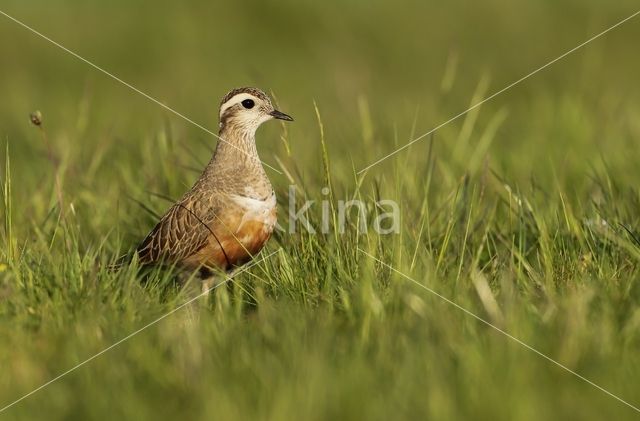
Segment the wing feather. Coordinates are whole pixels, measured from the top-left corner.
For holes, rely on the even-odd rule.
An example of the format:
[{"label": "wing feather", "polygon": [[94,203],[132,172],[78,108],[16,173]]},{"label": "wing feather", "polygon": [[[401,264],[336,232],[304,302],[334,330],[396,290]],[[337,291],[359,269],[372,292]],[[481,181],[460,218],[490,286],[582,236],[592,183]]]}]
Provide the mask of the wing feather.
[{"label": "wing feather", "polygon": [[187,200],[182,200],[170,208],[139,246],[137,250],[140,262],[144,264],[165,263],[176,263],[184,260],[193,255],[207,245],[214,231],[216,223],[215,217],[220,207],[212,203],[207,206]]}]

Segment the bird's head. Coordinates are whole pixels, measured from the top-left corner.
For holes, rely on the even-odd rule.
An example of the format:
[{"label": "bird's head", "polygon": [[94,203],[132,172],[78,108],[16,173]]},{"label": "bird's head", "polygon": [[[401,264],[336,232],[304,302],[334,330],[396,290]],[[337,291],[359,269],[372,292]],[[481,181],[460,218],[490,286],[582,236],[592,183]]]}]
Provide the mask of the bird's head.
[{"label": "bird's head", "polygon": [[222,100],[219,113],[220,124],[220,128],[228,127],[231,125],[238,130],[254,133],[260,125],[264,122],[274,118],[293,122],[293,118],[286,114],[275,109],[267,95],[262,91],[256,88],[245,87],[235,89],[229,92]]}]

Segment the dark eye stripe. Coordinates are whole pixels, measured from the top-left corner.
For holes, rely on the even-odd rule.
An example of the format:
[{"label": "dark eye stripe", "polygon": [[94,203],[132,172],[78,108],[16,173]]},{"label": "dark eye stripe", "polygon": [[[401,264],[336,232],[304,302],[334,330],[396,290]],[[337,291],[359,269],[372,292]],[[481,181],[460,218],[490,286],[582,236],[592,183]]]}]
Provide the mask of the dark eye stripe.
[{"label": "dark eye stripe", "polygon": [[244,108],[249,109],[253,108],[255,104],[253,100],[249,99],[246,99],[241,102],[241,103]]}]

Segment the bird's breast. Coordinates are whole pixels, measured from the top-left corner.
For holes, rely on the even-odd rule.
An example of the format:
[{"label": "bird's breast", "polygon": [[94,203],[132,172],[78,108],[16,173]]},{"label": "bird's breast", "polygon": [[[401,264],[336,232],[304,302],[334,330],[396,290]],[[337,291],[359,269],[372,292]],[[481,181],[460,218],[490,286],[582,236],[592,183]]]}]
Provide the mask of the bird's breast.
[{"label": "bird's breast", "polygon": [[275,227],[277,219],[275,194],[272,192],[271,196],[264,200],[238,195],[227,196],[231,203],[225,212],[218,216],[220,223],[214,230],[215,234],[210,237],[207,245],[185,261],[186,266],[200,267],[201,265],[226,269],[245,263],[261,250],[270,237]]},{"label": "bird's breast", "polygon": [[236,206],[240,209],[242,215],[238,231],[242,231],[244,226],[249,225],[262,224],[264,232],[270,234],[274,229],[277,221],[276,210],[276,199],[275,194],[272,190],[271,196],[263,200],[245,196],[235,195],[231,195],[231,199]]}]

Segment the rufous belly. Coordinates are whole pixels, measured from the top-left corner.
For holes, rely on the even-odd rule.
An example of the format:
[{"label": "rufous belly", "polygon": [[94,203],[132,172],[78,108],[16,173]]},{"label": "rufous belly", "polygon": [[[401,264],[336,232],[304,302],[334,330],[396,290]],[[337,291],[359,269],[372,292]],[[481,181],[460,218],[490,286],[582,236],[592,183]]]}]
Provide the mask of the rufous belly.
[{"label": "rufous belly", "polygon": [[249,203],[243,198],[236,202],[239,206],[229,213],[223,216],[219,222],[211,225],[213,234],[209,237],[207,245],[188,258],[183,262],[185,266],[194,268],[201,267],[217,268],[227,270],[247,262],[262,249],[274,230],[277,219],[276,211],[275,196],[265,201],[257,201],[253,199],[248,199]]}]

